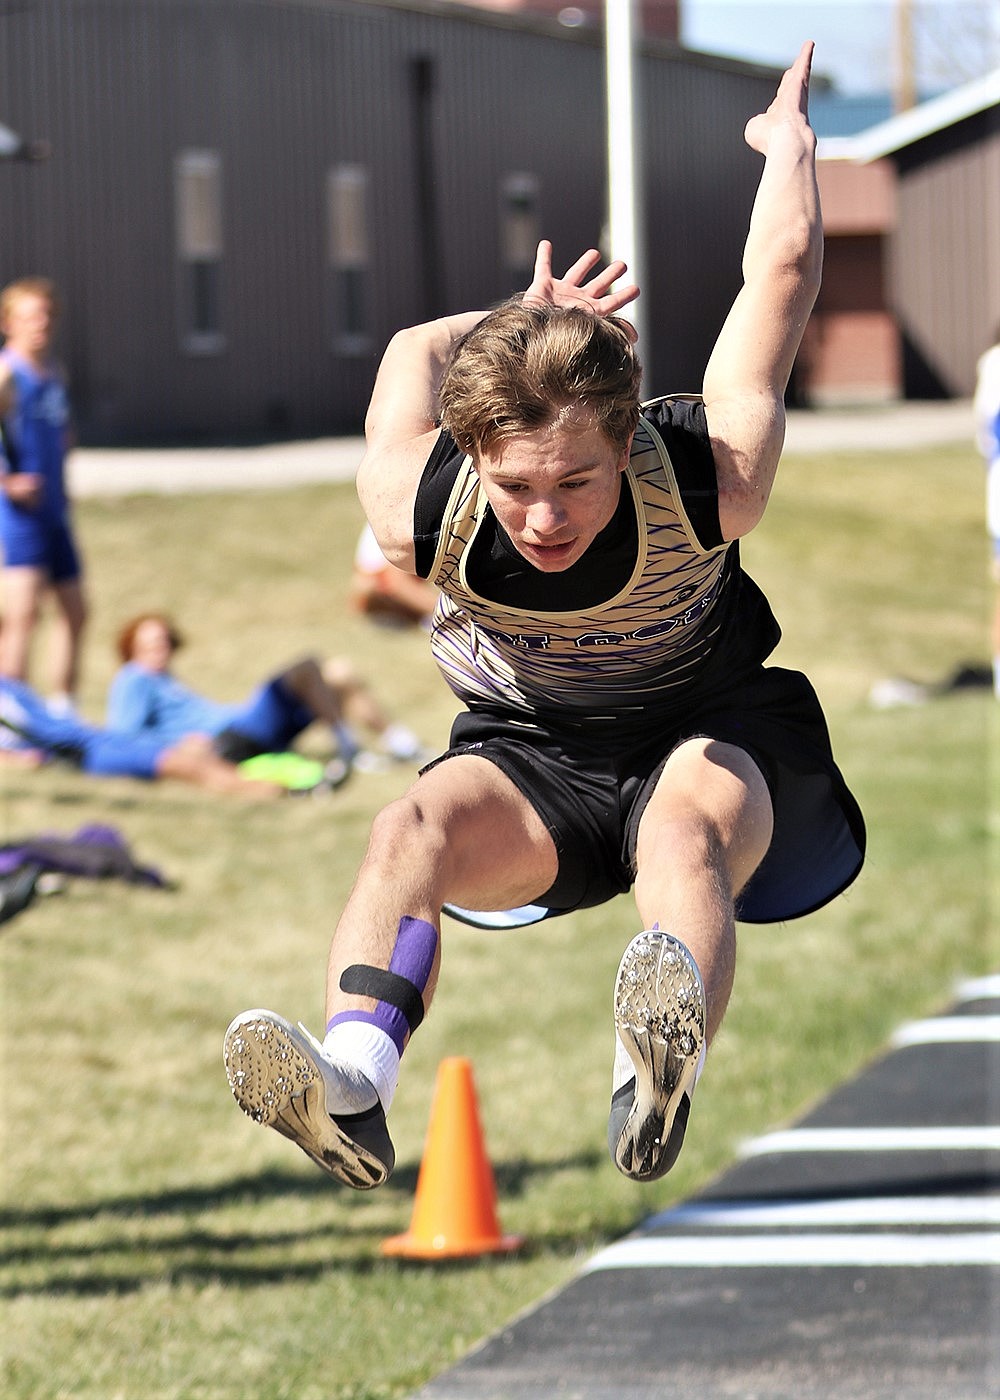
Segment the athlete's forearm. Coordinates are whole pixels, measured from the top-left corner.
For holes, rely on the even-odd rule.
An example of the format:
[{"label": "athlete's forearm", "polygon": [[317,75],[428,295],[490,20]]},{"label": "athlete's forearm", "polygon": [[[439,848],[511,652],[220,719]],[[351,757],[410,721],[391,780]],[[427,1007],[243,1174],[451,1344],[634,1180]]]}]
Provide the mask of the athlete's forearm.
[{"label": "athlete's forearm", "polygon": [[455,346],[462,337],[483,319],[487,312],[479,311],[441,318],[399,331],[391,339],[381,362],[366,418],[365,429],[369,444],[377,444],[384,435],[407,436],[427,430],[437,422],[439,388]]},{"label": "athlete's forearm", "polygon": [[804,122],[796,126],[789,124],[774,132],[755,200],[743,257],[744,283],[783,281],[793,283],[798,294],[813,301],[819,289],[822,266],[823,233],[815,165],[815,135]]}]

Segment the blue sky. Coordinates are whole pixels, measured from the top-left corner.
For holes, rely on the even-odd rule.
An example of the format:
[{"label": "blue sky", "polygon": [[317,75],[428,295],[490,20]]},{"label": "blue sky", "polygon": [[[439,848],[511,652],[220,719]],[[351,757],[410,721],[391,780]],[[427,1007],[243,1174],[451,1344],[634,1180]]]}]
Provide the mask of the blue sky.
[{"label": "blue sky", "polygon": [[[785,66],[806,37],[816,41],[815,69],[833,78],[840,90],[849,93],[887,92],[892,86],[894,66],[896,0],[681,0],[682,40],[689,47]],[[995,0],[910,0],[918,83],[933,91],[967,80],[1000,63],[1000,7]]]}]

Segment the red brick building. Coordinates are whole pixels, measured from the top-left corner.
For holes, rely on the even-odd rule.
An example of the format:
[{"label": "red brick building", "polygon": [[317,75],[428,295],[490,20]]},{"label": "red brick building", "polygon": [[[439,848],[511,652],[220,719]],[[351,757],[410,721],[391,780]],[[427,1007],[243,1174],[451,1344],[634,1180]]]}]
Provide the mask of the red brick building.
[{"label": "red brick building", "polygon": [[802,398],[814,404],[890,400],[900,396],[903,379],[899,338],[886,287],[886,247],[896,223],[896,173],[890,161],[878,159],[868,164],[828,159],[819,161],[818,172],[825,230],[824,280],[797,366],[797,387]]},{"label": "red brick building", "polygon": [[824,284],[797,369],[797,389],[805,402],[842,402],[878,399],[967,397],[973,392],[976,360],[1000,324],[1000,69],[851,137],[820,141],[819,173],[826,237]]}]

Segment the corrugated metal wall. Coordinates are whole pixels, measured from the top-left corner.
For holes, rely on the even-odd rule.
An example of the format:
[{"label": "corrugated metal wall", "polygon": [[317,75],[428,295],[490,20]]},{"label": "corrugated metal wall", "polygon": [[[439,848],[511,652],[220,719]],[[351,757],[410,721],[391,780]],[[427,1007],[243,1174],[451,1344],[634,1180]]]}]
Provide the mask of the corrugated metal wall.
[{"label": "corrugated metal wall", "polygon": [[644,69],[646,111],[645,158],[647,169],[647,286],[654,342],[652,354],[646,352],[655,386],[699,392],[702,370],[741,282],[741,256],[762,159],[747,150],[742,132],[749,115],[764,108],[773,96],[773,84],[756,82],[751,86],[694,64],[674,64],[667,71],[648,63]]},{"label": "corrugated metal wall", "polygon": [[968,397],[974,392],[976,359],[994,341],[1000,320],[1000,108],[994,108],[907,148],[896,157],[899,174],[898,219],[890,254],[892,298],[903,341],[904,392],[907,397]]},{"label": "corrugated metal wall", "polygon": [[[63,341],[84,440],[109,442],[163,437],[352,431],[359,428],[381,350],[394,329],[432,314],[486,304],[512,291],[500,254],[499,189],[504,176],[519,170],[537,177],[539,226],[566,261],[600,236],[605,204],[603,57],[598,40],[549,25],[345,0],[36,0],[0,11],[0,119],[27,135],[49,138],[54,156],[42,166],[0,165],[0,280],[36,270],[56,277],[68,303]],[[649,50],[642,66],[649,193],[648,360],[660,389],[697,387],[709,348],[738,283],[740,253],[760,163],[742,144],[742,124],[772,96],[774,81],[764,70],[688,57],[667,46]],[[220,155],[224,253],[219,270],[223,349],[195,355],[184,349],[175,225],[174,164],[186,150]],[[371,254],[367,291],[371,332],[368,353],[339,354],[332,333],[325,204],[328,169],[347,162],[369,170]]]}]

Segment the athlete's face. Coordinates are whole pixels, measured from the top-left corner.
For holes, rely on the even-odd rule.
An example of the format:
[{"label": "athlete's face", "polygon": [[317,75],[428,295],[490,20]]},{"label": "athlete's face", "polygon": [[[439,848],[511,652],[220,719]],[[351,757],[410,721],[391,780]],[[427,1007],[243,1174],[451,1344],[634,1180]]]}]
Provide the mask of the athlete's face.
[{"label": "athlete's face", "polygon": [[13,297],[5,313],[2,330],[9,345],[24,355],[35,357],[44,355],[50,346],[54,332],[55,316],[53,305],[48,297],[32,292],[23,291]]},{"label": "athlete's face", "polygon": [[609,442],[588,410],[574,408],[563,411],[553,423],[540,430],[505,441],[479,459],[477,466],[482,486],[498,520],[520,554],[534,567],[543,572],[561,572],[577,562],[613,517],[620,497],[620,476],[628,461],[628,450],[620,451]]}]

